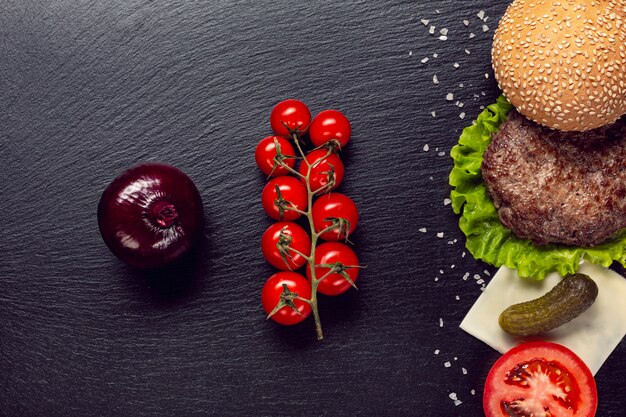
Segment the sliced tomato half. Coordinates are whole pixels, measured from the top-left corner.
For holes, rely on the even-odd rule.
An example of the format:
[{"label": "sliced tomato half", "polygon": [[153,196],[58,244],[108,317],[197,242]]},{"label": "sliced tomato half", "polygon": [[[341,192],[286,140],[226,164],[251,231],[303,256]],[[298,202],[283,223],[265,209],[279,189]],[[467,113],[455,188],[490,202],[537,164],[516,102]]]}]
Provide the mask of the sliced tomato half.
[{"label": "sliced tomato half", "polygon": [[483,395],[483,406],[486,417],[591,417],[595,415],[598,401],[595,381],[589,369],[577,355],[564,346],[554,343],[541,341],[524,343],[508,351],[494,364],[487,378]]}]

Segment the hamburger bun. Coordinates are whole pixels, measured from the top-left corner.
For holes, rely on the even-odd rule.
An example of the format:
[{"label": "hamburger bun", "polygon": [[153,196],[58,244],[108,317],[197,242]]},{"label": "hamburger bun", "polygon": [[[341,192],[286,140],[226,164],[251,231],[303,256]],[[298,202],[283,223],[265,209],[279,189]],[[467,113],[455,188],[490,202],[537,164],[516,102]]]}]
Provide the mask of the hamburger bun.
[{"label": "hamburger bun", "polygon": [[566,131],[584,131],[611,124],[626,112],[626,0],[515,0],[508,8],[495,33],[492,51],[492,63],[496,78],[504,94],[520,113],[534,121],[551,128]]}]

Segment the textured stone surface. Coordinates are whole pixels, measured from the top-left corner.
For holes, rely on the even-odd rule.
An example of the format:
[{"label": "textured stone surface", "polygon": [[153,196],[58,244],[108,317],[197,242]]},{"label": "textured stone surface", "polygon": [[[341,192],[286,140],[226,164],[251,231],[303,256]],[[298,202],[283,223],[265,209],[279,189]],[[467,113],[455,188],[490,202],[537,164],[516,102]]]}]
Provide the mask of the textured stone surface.
[{"label": "textured stone surface", "polygon": [[[449,151],[463,127],[499,94],[489,70],[490,38],[506,5],[499,2],[407,1],[130,1],[0,1],[0,213],[0,414],[8,416],[287,416],[480,416],[483,379],[499,354],[457,328],[480,291],[472,275],[494,270],[464,256],[457,219],[443,203],[448,194]],[[258,241],[270,222],[259,205],[264,179],[253,164],[255,143],[269,133],[268,112],[277,101],[289,97],[304,99],[314,113],[330,107],[342,109],[353,121],[353,139],[343,154],[347,170],[342,190],[357,202],[362,217],[353,239],[361,262],[368,265],[359,279],[360,291],[321,303],[326,340],[316,343],[311,321],[294,328],[282,328],[264,320],[258,297],[264,281],[274,271],[262,258]],[[121,170],[147,159],[176,165],[194,178],[205,203],[206,225],[204,247],[186,265],[151,276],[131,270],[112,256],[100,238],[96,222],[96,206],[102,190]],[[598,416],[621,416],[626,346],[622,343],[597,376],[601,402]],[[485,33],[475,13],[484,8],[491,29]],[[419,20],[428,19],[437,26],[435,36]],[[448,41],[438,40],[443,27],[449,28]]]}]

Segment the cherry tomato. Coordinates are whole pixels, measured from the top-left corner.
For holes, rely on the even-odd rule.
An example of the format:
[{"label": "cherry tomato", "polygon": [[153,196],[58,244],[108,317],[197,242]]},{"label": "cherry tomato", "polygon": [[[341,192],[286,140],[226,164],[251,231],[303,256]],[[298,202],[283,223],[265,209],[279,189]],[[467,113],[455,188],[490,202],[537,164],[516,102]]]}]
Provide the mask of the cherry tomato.
[{"label": "cherry tomato", "polygon": [[[255,150],[255,157],[257,165],[264,174],[273,177],[288,174],[288,170],[280,165],[275,164],[274,158],[277,154],[275,140],[280,147],[281,153],[286,156],[295,156],[295,150],[289,141],[284,138],[277,136],[268,136],[260,141]],[[286,165],[292,168],[295,166],[295,158],[284,158],[283,160]]]},{"label": "cherry tomato", "polygon": [[[294,207],[302,211],[307,210],[308,204],[306,187],[296,178],[289,176],[280,176],[270,180],[263,189],[262,194],[262,205],[267,214],[273,219],[290,221],[299,218],[301,214],[295,211],[286,209],[286,207]],[[284,202],[281,203],[276,189],[277,185]],[[279,206],[282,204],[284,208],[282,215]]]},{"label": "cherry tomato", "polygon": [[283,136],[291,136],[292,132],[296,131],[300,133],[306,132],[311,121],[311,114],[307,106],[301,101],[293,99],[288,99],[278,103],[272,110],[270,117],[270,122],[272,130],[278,135]]},{"label": "cherry tomato", "polygon": [[309,131],[309,137],[314,146],[318,147],[333,139],[337,140],[342,148],[348,143],[351,135],[351,126],[349,121],[344,114],[336,110],[324,110],[317,115],[310,124]]},{"label": "cherry tomato", "polygon": [[320,196],[313,205],[312,210],[313,220],[315,232],[319,232],[324,229],[332,225],[332,221],[325,221],[326,218],[334,218],[345,219],[346,224],[340,224],[340,228],[334,229],[323,233],[320,237],[325,240],[332,241],[343,240],[352,233],[356,229],[358,222],[358,211],[356,206],[352,199],[341,193],[331,193]]},{"label": "cherry tomato", "polygon": [[[306,160],[312,165],[309,178],[311,189],[314,193],[318,193],[327,192],[339,186],[343,180],[344,174],[344,167],[343,163],[337,154],[333,153],[327,156],[327,150],[323,149],[319,149],[313,151],[306,155]],[[306,175],[309,170],[309,165],[303,160],[299,167],[299,171],[302,175]],[[334,184],[330,189],[326,187],[329,182],[329,175],[331,171],[334,171],[333,175],[334,179]]]},{"label": "cherry tomato", "polygon": [[[292,222],[278,222],[271,225],[264,233],[261,240],[261,246],[263,255],[267,262],[276,268],[282,270],[295,270],[300,268],[306,263],[306,259],[298,253],[290,249],[294,249],[303,254],[309,257],[311,246],[310,237],[302,227]],[[282,253],[278,246],[282,246]],[[281,240],[281,232],[283,236]]]},{"label": "cherry tomato", "polygon": [[[289,291],[303,298],[307,299],[311,299],[311,288],[309,282],[301,275],[297,273],[284,271],[276,273],[269,278],[264,285],[261,293],[262,305],[265,313],[269,315],[278,306],[281,301],[281,294],[285,294],[283,284],[287,285]],[[292,301],[300,314],[299,314],[292,308],[288,306],[284,306],[270,317],[278,323],[285,325],[292,325],[301,322],[307,318],[311,312],[311,308],[309,304],[300,300],[294,299]]]},{"label": "cherry tomato", "polygon": [[[357,257],[353,250],[348,246],[342,243],[334,242],[328,242],[320,245],[316,248],[315,261],[315,265],[341,263],[344,267],[355,266],[359,266],[359,262]],[[318,286],[318,291],[323,294],[331,296],[342,294],[351,288],[351,284],[338,272],[333,272],[321,281]],[[353,282],[357,280],[359,273],[359,268],[348,268],[344,270]],[[325,275],[331,268],[315,266],[315,270],[316,278],[319,279]],[[307,268],[307,276],[310,281],[311,275],[310,268]]]},{"label": "cherry tomato", "polygon": [[486,417],[532,416],[539,417],[553,416],[582,417],[591,417],[595,415],[597,404],[597,393],[595,381],[589,369],[577,355],[562,345],[541,341],[521,344],[505,353],[493,366],[487,377],[483,397],[483,406]]}]

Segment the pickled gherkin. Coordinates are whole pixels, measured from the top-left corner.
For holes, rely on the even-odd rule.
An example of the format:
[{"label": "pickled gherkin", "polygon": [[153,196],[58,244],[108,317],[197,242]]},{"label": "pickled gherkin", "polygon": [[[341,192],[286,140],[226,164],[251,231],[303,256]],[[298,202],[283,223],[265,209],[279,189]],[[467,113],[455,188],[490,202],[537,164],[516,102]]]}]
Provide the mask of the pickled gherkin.
[{"label": "pickled gherkin", "polygon": [[512,305],[503,311],[499,317],[499,325],[507,333],[514,336],[529,336],[547,332],[560,326],[574,319],[588,309],[594,302],[598,294],[598,288],[596,284],[589,276],[578,273],[566,277],[544,295],[536,299]]}]

